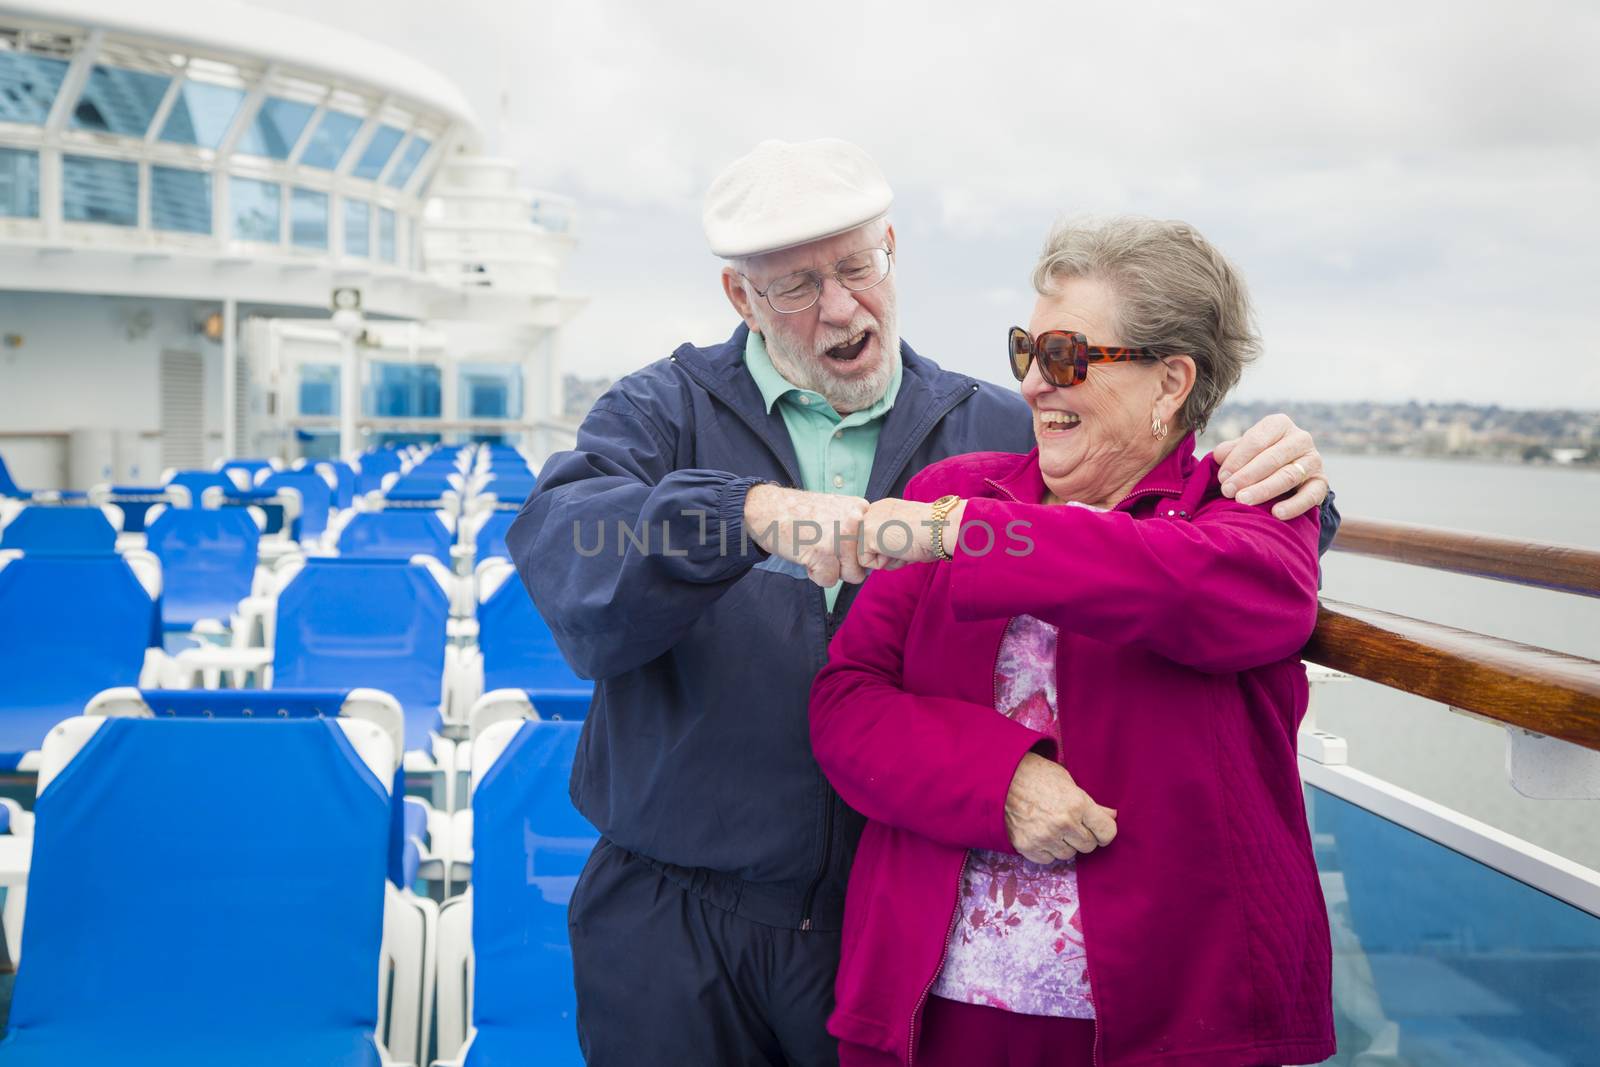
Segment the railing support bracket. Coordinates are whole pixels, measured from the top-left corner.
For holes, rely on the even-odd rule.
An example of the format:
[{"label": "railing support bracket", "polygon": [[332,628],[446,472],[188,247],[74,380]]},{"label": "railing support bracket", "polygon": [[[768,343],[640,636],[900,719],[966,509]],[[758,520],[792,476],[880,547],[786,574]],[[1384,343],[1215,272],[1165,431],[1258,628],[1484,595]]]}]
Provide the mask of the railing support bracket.
[{"label": "railing support bracket", "polygon": [[1526,797],[1541,799],[1600,799],[1600,752],[1518,727],[1507,726],[1506,770],[1513,788]]}]

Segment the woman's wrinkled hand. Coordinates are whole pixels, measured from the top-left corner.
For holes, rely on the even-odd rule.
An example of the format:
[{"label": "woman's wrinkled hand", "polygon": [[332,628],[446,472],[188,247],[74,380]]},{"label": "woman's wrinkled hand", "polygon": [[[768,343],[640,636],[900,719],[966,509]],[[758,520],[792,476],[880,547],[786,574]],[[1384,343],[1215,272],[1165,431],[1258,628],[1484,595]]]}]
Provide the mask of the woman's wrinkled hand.
[{"label": "woman's wrinkled hand", "polygon": [[1111,843],[1117,834],[1116,811],[1099,805],[1077,785],[1069,772],[1057,763],[1031,752],[1018,763],[1005,803],[1005,816],[1008,835],[1017,852],[1034,863],[1046,864],[1084,854]]},{"label": "woman's wrinkled hand", "polygon": [[[934,550],[932,534],[935,524],[931,503],[885,497],[870,504],[862,520],[857,560],[865,570],[894,569],[909,563],[932,562],[940,559]],[[946,518],[942,535],[946,551],[954,551],[965,506],[963,501],[956,504]]]}]

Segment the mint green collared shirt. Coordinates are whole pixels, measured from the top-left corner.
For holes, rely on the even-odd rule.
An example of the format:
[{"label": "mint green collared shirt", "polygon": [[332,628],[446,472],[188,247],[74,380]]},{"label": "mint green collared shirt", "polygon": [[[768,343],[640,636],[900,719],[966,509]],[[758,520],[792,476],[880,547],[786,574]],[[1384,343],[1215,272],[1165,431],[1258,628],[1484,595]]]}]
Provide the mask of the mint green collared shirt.
[{"label": "mint green collared shirt", "polygon": [[[897,358],[885,395],[869,408],[841,416],[821,394],[794,385],[782,377],[772,363],[762,336],[751,330],[745,348],[745,361],[769,414],[776,404],[785,422],[798,459],[804,490],[860,497],[865,495],[884,418],[892,407],[901,383],[901,366]],[[827,607],[832,611],[843,583],[837,583],[825,591]]]}]

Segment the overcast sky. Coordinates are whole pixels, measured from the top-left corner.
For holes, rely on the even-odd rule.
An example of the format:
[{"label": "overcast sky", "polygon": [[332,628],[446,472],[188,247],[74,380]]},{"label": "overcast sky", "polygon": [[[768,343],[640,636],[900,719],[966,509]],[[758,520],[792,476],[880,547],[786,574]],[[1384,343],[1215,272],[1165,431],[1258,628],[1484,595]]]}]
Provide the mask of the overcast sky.
[{"label": "overcast sky", "polygon": [[1191,221],[1241,267],[1255,298],[1267,350],[1237,392],[1248,399],[1465,400],[1515,406],[1600,406],[1600,6],[1591,2],[1110,4],[969,2],[768,4],[474,0],[266,0],[262,3],[368,34],[432,64],[459,82],[480,111],[491,151],[517,159],[528,184],[578,198],[581,231],[566,283],[591,301],[566,332],[562,348],[569,371],[617,376],[666,354],[681,341],[718,342],[735,326],[699,225],[701,197],[713,175],[761,139],[837,136],[858,142],[878,160],[894,187],[902,334],[915,348],[947,366],[1005,382],[1002,332],[1031,313],[1029,273],[1048,224],[1061,214],[1129,212]]}]

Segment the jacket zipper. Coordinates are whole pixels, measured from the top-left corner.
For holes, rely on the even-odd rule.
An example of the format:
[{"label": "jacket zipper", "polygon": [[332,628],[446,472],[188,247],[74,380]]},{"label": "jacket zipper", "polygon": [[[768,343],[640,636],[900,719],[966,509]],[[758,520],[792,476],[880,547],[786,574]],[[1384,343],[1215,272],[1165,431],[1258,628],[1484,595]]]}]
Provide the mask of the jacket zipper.
[{"label": "jacket zipper", "polygon": [[[812,913],[816,896],[827,873],[831,856],[834,821],[836,816],[837,792],[825,782],[825,821],[821,855],[816,873],[803,895],[802,902],[800,930],[807,931],[813,929],[814,923]],[[824,602],[825,647],[830,644],[842,620],[836,612],[827,610]]]},{"label": "jacket zipper", "polygon": [[927,1000],[948,956],[948,947],[959,923],[961,897],[970,860],[970,850],[964,854],[961,868],[958,876],[955,901],[937,967],[927,981],[915,1007],[913,1012],[908,1040],[907,1067],[911,1067],[914,1057],[918,1024]]},{"label": "jacket zipper", "polygon": [[[950,923],[945,936],[938,966],[928,980],[913,1012],[908,1043],[907,1067],[911,1065],[915,1050],[917,1026],[927,999],[946,961],[950,942],[960,921],[960,905],[971,854],[969,849],[964,855],[957,883],[957,892]],[[998,668],[1001,651],[1004,647],[1006,636],[1016,621],[1014,617],[1008,621],[997,645],[991,674],[993,679],[993,706],[998,709],[1000,698]]]},{"label": "jacket zipper", "polygon": [[[1082,897],[1081,884],[1082,868],[1074,859],[1075,875],[1079,882],[1079,917],[1083,935],[1086,975],[1089,981],[1091,1001],[1095,1011],[1091,1056],[1092,1067],[1101,1067],[1101,1044],[1100,1005],[1094,996],[1100,987],[1094,981],[1092,962],[1094,957],[1089,951],[1089,942],[1087,912]],[[1061,701],[1060,667],[1065,650],[1058,630],[1056,661],[1058,669],[1056,681],[1057,693],[1057,732],[1059,740],[1058,748],[1064,766],[1067,753],[1064,716]]]},{"label": "jacket zipper", "polygon": [[822,854],[817,873],[804,894],[802,906],[802,915],[799,929],[803,931],[813,930],[812,911],[816,894],[827,872],[832,847],[833,825],[835,820],[837,795],[831,786],[826,786],[825,807],[825,824],[822,842]]},{"label": "jacket zipper", "polygon": [[1181,496],[1181,492],[1165,487],[1155,487],[1141,490],[1131,493],[1118,503],[1113,510],[1123,510],[1128,503],[1141,497],[1154,495]]}]

